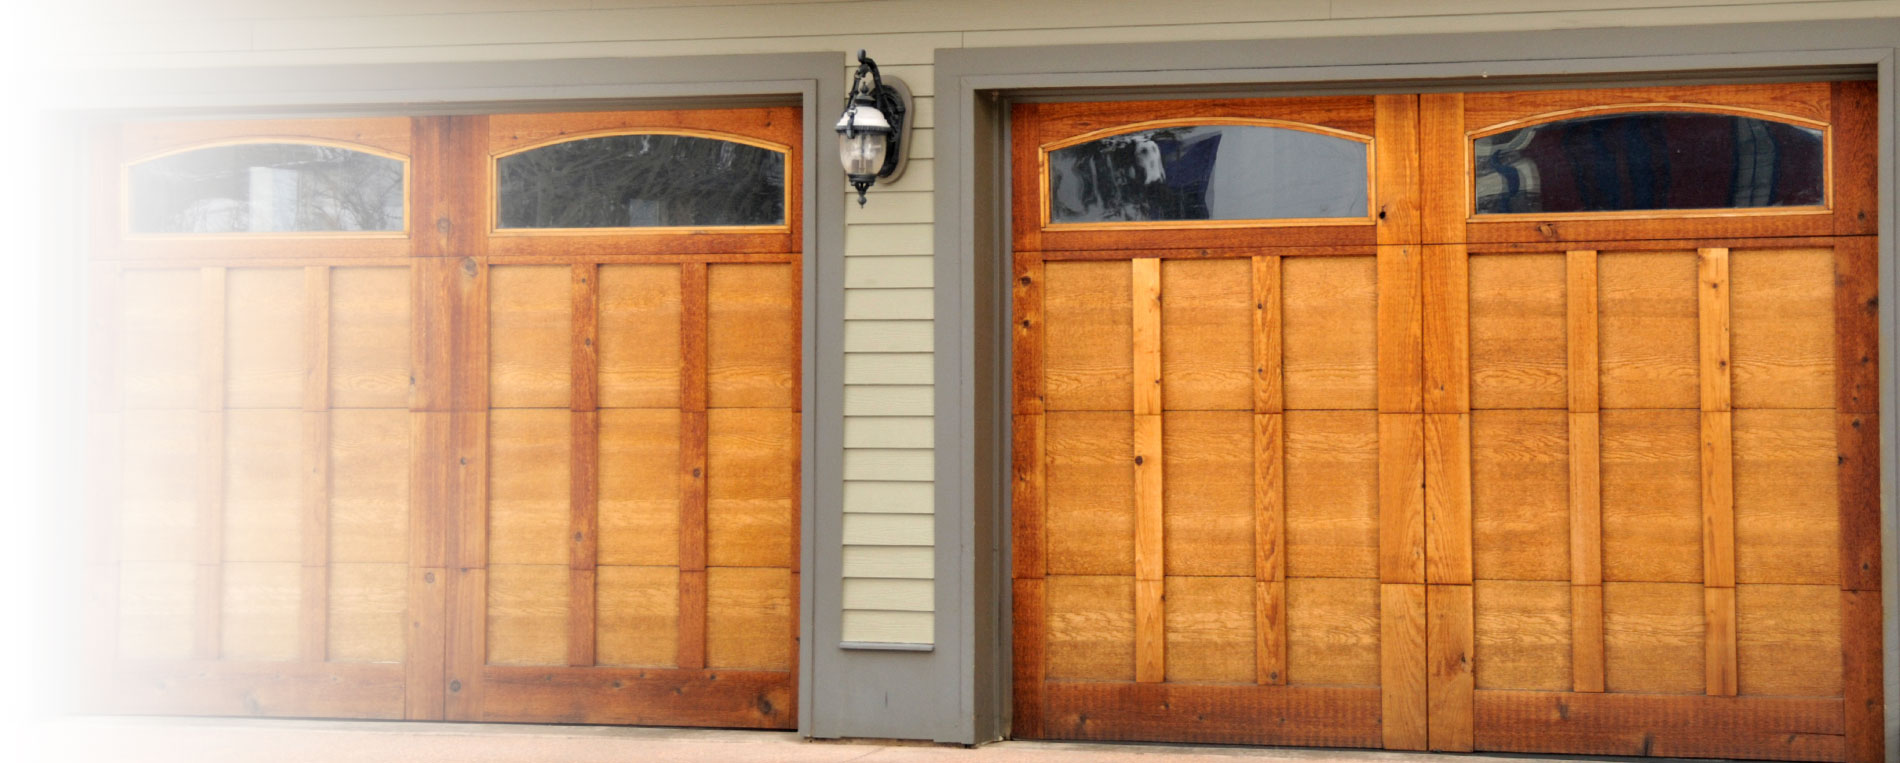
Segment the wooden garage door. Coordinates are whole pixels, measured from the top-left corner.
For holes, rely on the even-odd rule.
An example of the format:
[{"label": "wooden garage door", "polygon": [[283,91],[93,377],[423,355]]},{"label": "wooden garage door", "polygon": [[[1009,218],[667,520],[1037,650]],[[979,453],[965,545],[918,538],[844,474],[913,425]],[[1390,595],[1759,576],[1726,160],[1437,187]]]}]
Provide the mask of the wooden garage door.
[{"label": "wooden garage door", "polygon": [[1015,734],[1020,737],[1205,741],[1424,749],[1838,760],[1880,757],[1880,656],[1871,86],[1858,83],[1269,100],[1023,104],[1013,114],[1015,189]]},{"label": "wooden garage door", "polygon": [[668,724],[790,728],[795,724],[801,330],[799,230],[800,124],[795,108],[743,110],[122,125],[101,134],[93,279],[93,480],[91,708],[110,712]]}]

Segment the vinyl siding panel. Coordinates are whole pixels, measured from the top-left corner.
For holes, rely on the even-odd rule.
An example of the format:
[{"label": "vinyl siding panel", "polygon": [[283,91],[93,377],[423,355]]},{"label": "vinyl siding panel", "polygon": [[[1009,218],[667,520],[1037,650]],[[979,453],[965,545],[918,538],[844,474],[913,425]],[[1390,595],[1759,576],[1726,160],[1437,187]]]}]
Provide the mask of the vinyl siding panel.
[{"label": "vinyl siding panel", "polygon": [[[903,78],[915,94],[910,163],[903,179],[873,189],[864,208],[848,200],[844,241],[845,337],[845,638],[854,642],[928,642],[932,637],[933,391],[933,310],[934,51],[941,48],[1470,32],[1876,17],[1900,15],[1900,5],[1882,0],[1299,0],[1213,0],[1158,8],[1151,0],[1070,0],[1062,2],[899,0],[332,0],[322,3],[261,3],[256,0],[90,0],[47,7],[46,51],[53,68],[83,69],[530,60],[834,51],[847,82],[853,68],[849,53],[863,47],[879,60],[886,75]],[[822,146],[817,171],[836,171]]]}]

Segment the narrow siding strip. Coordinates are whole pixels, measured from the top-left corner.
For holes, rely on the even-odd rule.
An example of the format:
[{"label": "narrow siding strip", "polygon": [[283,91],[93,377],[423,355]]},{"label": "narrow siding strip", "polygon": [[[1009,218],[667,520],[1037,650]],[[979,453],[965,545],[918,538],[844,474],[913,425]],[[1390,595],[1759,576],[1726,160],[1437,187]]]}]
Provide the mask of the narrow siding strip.
[{"label": "narrow siding strip", "polygon": [[1014,420],[1012,500],[1011,504],[1013,576],[1018,579],[1042,578],[1046,573],[1044,484],[1044,445],[1045,423],[1042,415],[1017,415]]},{"label": "narrow siding strip", "polygon": [[1471,751],[1473,746],[1473,719],[1472,712],[1474,681],[1472,656],[1474,643],[1473,626],[1473,588],[1469,585],[1428,585],[1428,692],[1429,748],[1436,751]]},{"label": "narrow siding strip", "polygon": [[848,388],[852,385],[913,385],[928,386],[934,382],[934,357],[932,353],[917,352],[913,353],[850,353],[845,355],[843,382]]},{"label": "narrow siding strip", "polygon": [[1380,684],[1383,748],[1388,749],[1422,750],[1428,747],[1428,699],[1426,671],[1419,669],[1427,663],[1426,593],[1424,584],[1381,584]]},{"label": "narrow siding strip", "polygon": [[930,612],[863,610],[847,610],[842,613],[841,630],[842,640],[853,642],[906,644],[933,644],[935,619]]},{"label": "narrow siding strip", "polygon": [[844,447],[853,449],[869,448],[929,449],[934,446],[934,419],[926,416],[882,416],[878,417],[856,416],[847,416],[844,421]]},{"label": "narrow siding strip", "polygon": [[928,289],[852,289],[846,291],[844,314],[846,320],[870,319],[875,320],[907,319],[928,320],[934,318],[932,291]]},{"label": "narrow siding strip", "polygon": [[1604,630],[1602,589],[1600,585],[1572,585],[1571,590],[1571,604],[1573,692],[1603,692],[1605,688]]},{"label": "narrow siding strip", "polygon": [[863,579],[845,578],[843,582],[843,594],[844,608],[848,610],[879,611],[931,612],[934,608],[934,596],[935,582],[931,580],[887,579]]},{"label": "narrow siding strip", "polygon": [[930,416],[934,414],[933,387],[925,385],[847,385],[844,389],[844,415],[849,417],[906,416]]},{"label": "narrow siding strip", "polygon": [[1414,413],[1422,411],[1420,256],[1416,246],[1380,245],[1377,256],[1377,276],[1378,410],[1384,413]]},{"label": "narrow siding strip", "polygon": [[932,352],[934,345],[933,322],[928,320],[853,320],[845,322],[844,349],[848,353],[871,352],[908,353]]},{"label": "narrow siding strip", "polygon": [[931,545],[935,543],[934,534],[935,517],[927,515],[901,514],[861,514],[845,513],[843,517],[843,543],[853,545],[879,545],[898,546]]},{"label": "narrow siding strip", "polygon": [[1594,412],[1598,410],[1599,398],[1597,253],[1592,250],[1579,250],[1566,253],[1568,367],[1567,371],[1569,408],[1573,413]]},{"label": "narrow siding strip", "polygon": [[846,480],[866,479],[926,482],[933,481],[935,460],[932,451],[925,449],[849,449],[844,452],[844,475]]},{"label": "narrow siding strip", "polygon": [[846,546],[843,551],[843,576],[851,578],[880,578],[931,579],[934,571],[933,547],[927,546],[904,547],[892,546]]},{"label": "narrow siding strip", "polygon": [[1282,326],[1281,264],[1279,256],[1255,256],[1252,263],[1254,312],[1253,334],[1254,378],[1254,409],[1256,413],[1280,413],[1283,409],[1282,356]]},{"label": "narrow siding strip", "polygon": [[1470,413],[1425,413],[1425,548],[1427,583],[1470,585],[1473,575],[1472,544]]},{"label": "narrow siding strip", "polygon": [[225,439],[224,402],[226,319],[226,269],[213,267],[201,269],[199,400],[200,413],[197,524],[197,547],[198,575],[195,595],[194,656],[214,660],[221,656],[223,582],[224,470]]},{"label": "narrow siding strip", "polygon": [[1383,583],[1421,583],[1425,581],[1424,432],[1422,414],[1379,414],[1379,447],[1380,578]]},{"label": "narrow siding strip", "polygon": [[1704,248],[1698,250],[1699,309],[1700,395],[1702,411],[1731,411],[1729,281],[1729,250],[1725,248]]},{"label": "narrow siding strip", "polygon": [[844,511],[856,513],[883,513],[930,514],[935,509],[931,483],[881,480],[846,481],[844,488]]},{"label": "narrow siding strip", "polygon": [[1463,246],[1425,246],[1422,268],[1424,397],[1423,404],[1426,412],[1445,413],[1468,413],[1470,409],[1469,382],[1469,299],[1467,252]]},{"label": "narrow siding strip", "polygon": [[329,531],[330,501],[329,493],[330,415],[324,411],[306,411],[301,415],[303,428],[302,457],[302,586],[300,602],[300,654],[304,662],[322,662],[327,660]]}]

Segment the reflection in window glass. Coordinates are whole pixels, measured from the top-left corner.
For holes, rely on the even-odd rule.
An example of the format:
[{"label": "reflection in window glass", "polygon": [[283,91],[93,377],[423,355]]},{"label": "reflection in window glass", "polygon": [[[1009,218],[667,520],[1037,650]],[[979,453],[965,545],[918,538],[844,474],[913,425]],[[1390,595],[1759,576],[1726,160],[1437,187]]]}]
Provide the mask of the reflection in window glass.
[{"label": "reflection in window glass", "polygon": [[399,231],[403,229],[404,166],[399,160],[334,146],[284,143],[251,143],[210,147],[161,157],[132,165],[129,170],[129,216],[132,233],[193,233],[359,231]]},{"label": "reflection in window glass", "polygon": [[559,143],[503,157],[499,161],[499,228],[576,228],[780,225],[785,219],[785,158],[782,153],[745,144],[684,135],[644,134],[607,136]]},{"label": "reflection in window glass", "polygon": [[1825,151],[1821,129],[1740,116],[1677,112],[1655,112],[1600,115],[1534,125],[1477,139],[1474,143],[1476,208],[1478,214],[1543,213],[1674,209],[1703,209],[1811,206],[1825,204]]},{"label": "reflection in window glass", "polygon": [[1209,125],[1162,128],[1112,136],[1049,152],[1050,218],[1053,223],[1124,221],[1237,220],[1365,217],[1368,209],[1367,145],[1358,141],[1287,128],[1244,125]]}]

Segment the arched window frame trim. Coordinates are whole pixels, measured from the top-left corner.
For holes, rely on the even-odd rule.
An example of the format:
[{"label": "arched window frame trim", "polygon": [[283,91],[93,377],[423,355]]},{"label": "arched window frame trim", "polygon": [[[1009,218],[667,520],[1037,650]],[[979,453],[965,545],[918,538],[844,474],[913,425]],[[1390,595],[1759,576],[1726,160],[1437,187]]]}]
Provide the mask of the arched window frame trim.
[{"label": "arched window frame trim", "polygon": [[[1467,132],[1464,141],[1464,199],[1467,222],[1476,223],[1533,220],[1592,220],[1751,216],[1776,215],[1780,216],[1832,214],[1834,199],[1834,165],[1833,132],[1831,123],[1774,111],[1696,102],[1644,102],[1593,106],[1547,112],[1494,124]],[[1823,202],[1820,206],[1635,210],[1508,213],[1478,215],[1476,209],[1476,140],[1521,128],[1607,114],[1657,112],[1710,114],[1753,118],[1820,130],[1822,134],[1823,168]]]},{"label": "arched window frame trim", "polygon": [[[1144,229],[1219,229],[1285,227],[1373,225],[1377,223],[1378,191],[1376,180],[1376,149],[1373,136],[1346,130],[1281,119],[1233,117],[1181,117],[1130,123],[1088,132],[1038,146],[1038,177],[1040,226],[1046,230],[1071,231]],[[1180,126],[1253,126],[1289,129],[1349,140],[1363,144],[1366,151],[1367,214],[1363,217],[1313,218],[1275,218],[1231,220],[1128,221],[1120,222],[1052,223],[1052,199],[1049,155],[1055,151],[1113,136],[1169,127]]]},{"label": "arched window frame trim", "polygon": [[570,133],[552,138],[491,153],[486,162],[487,184],[487,227],[489,235],[496,236],[672,235],[706,233],[785,233],[790,231],[795,178],[788,176],[783,184],[782,222],[774,225],[698,226],[630,226],[574,228],[503,228],[499,226],[501,196],[499,181],[499,164],[502,159],[555,145],[600,138],[634,135],[665,135],[701,138],[750,146],[778,153],[787,168],[791,167],[791,146],[740,134],[692,128],[642,128],[634,127]]},{"label": "arched window frame trim", "polygon": [[[286,239],[339,238],[405,239],[411,235],[411,213],[414,207],[412,162],[410,156],[357,142],[292,135],[259,135],[190,143],[145,154],[122,162],[119,169],[119,234],[127,240],[247,239]],[[399,163],[401,171],[403,208],[400,228],[393,231],[283,231],[261,232],[237,231],[210,233],[154,233],[133,231],[132,224],[131,172],[135,166],[164,158],[204,150],[231,146],[283,144],[332,147],[393,160]]]}]

